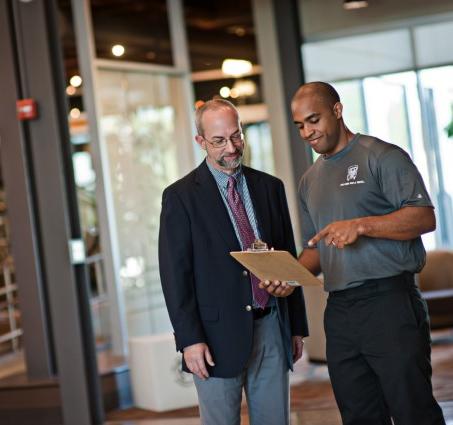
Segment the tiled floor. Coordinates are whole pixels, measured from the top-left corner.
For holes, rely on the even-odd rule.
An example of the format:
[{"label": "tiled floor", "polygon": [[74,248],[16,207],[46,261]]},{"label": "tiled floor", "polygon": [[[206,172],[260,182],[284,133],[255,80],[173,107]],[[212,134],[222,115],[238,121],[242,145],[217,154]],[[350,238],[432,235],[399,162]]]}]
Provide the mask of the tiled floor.
[{"label": "tiled floor", "polygon": [[[335,409],[325,409],[321,410],[316,410],[297,413],[292,411],[291,420],[291,425],[341,425],[341,420],[337,410]],[[200,421],[198,417],[194,417],[190,418],[160,419],[151,419],[124,421],[119,421],[107,422],[106,425],[199,425]],[[445,403],[441,403],[444,413],[447,425],[453,425],[453,402],[449,402]],[[241,421],[241,425],[249,425],[248,417],[244,415]]]},{"label": "tiled floor", "polygon": [[[341,425],[341,419],[333,396],[326,365],[312,364],[303,360],[298,364],[292,379],[293,385],[291,391],[291,425]],[[441,405],[448,425],[453,425],[453,331],[438,332],[433,335],[434,342],[432,355],[433,371],[433,384],[435,396]],[[197,408],[190,408],[177,411],[159,413],[138,409],[131,409],[120,412],[112,412],[108,417],[110,425],[195,425],[200,423]],[[249,425],[245,407],[241,425]]]}]

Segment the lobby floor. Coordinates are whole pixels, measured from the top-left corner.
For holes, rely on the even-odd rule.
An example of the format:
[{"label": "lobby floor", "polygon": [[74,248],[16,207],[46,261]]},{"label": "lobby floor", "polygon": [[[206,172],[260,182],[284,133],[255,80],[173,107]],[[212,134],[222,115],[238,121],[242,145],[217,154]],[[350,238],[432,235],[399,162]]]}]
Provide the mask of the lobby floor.
[{"label": "lobby floor", "polygon": [[[341,425],[341,419],[334,398],[326,366],[322,364],[312,364],[303,358],[299,363],[291,379],[293,383],[291,390],[291,425]],[[432,353],[433,375],[433,384],[435,397],[440,403],[447,421],[447,425],[453,425],[453,330],[433,332],[433,348]],[[198,409],[194,407],[162,413],[153,412],[135,408],[109,413],[107,425],[199,425]],[[241,425],[248,425],[246,408],[244,404]]]}]

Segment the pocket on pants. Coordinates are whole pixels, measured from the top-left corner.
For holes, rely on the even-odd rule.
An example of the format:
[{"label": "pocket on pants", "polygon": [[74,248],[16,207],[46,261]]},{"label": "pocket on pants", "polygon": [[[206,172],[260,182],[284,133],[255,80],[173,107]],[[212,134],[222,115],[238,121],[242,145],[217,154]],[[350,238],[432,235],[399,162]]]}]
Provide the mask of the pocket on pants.
[{"label": "pocket on pants", "polygon": [[419,293],[413,291],[417,290],[416,289],[407,293],[408,304],[415,324],[419,329],[429,324],[428,312],[426,302]]}]

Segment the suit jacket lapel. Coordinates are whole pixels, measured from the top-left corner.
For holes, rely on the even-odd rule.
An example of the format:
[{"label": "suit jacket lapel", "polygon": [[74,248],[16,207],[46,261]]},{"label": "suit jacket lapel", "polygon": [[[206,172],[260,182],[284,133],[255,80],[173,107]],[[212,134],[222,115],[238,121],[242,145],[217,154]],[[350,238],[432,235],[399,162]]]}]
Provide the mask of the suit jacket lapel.
[{"label": "suit jacket lapel", "polygon": [[266,188],[264,183],[259,180],[261,180],[260,175],[250,168],[243,166],[243,172],[246,179],[248,188],[254,208],[255,216],[258,223],[258,227],[262,240],[269,244],[272,244],[271,235],[271,226],[269,208],[270,207]]},{"label": "suit jacket lapel", "polygon": [[214,178],[208,168],[205,161],[197,168],[196,182],[198,186],[197,189],[201,202],[200,204],[204,210],[205,217],[211,228],[215,228],[227,245],[230,251],[240,251],[241,249],[228,213],[218,187]]}]

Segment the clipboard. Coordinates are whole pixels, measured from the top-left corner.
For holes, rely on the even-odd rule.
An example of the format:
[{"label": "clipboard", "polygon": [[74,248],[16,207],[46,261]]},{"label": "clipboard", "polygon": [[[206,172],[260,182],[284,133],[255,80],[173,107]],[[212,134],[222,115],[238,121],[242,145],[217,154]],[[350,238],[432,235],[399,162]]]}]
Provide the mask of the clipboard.
[{"label": "clipboard", "polygon": [[264,249],[252,249],[245,251],[233,251],[229,254],[256,276],[263,281],[268,280],[274,280],[287,281],[290,286],[323,286],[322,282],[317,278],[294,258],[288,251],[268,250],[267,247]]}]

